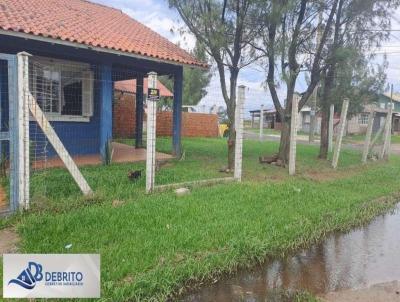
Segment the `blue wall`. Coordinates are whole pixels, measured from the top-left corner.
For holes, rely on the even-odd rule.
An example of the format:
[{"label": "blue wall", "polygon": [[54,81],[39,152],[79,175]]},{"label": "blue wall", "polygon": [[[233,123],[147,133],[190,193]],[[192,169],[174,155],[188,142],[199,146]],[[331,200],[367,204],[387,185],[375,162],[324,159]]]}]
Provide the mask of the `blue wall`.
[{"label": "blue wall", "polygon": [[[72,155],[76,155],[99,154],[100,150],[100,82],[98,78],[99,73],[95,71],[94,85],[94,108],[93,115],[90,119],[90,122],[64,122],[52,121],[50,122],[59,137],[68,151]],[[30,127],[31,155],[39,159],[43,158],[45,155],[49,157],[56,155],[54,150],[44,135],[37,123],[31,120]]]},{"label": "blue wall", "polygon": [[[1,118],[0,131],[8,131],[9,127],[9,110],[8,87],[8,65],[7,61],[0,60],[0,102],[1,114]],[[3,150],[7,156],[9,153],[9,141],[2,141],[0,144],[0,157],[1,157]]]},{"label": "blue wall", "polygon": [[[95,69],[94,74],[94,81],[93,85],[94,89],[93,95],[94,101],[93,115],[88,122],[69,122],[49,121],[66,148],[71,155],[76,155],[99,154],[101,146],[100,141],[100,108],[102,95],[101,90],[104,85],[104,81],[100,78],[102,73]],[[39,159],[44,158],[44,156],[51,157],[56,155],[56,153],[36,122],[30,121],[30,128],[31,155]],[[7,131],[9,123],[8,118],[8,107],[9,109],[8,96],[7,65],[5,61],[0,61],[0,92],[1,96],[0,100],[1,112],[1,123],[0,127],[2,131]],[[109,128],[112,129],[112,110],[104,116],[110,117]],[[108,103],[112,105],[112,91],[106,96],[110,99]],[[111,78],[110,74],[107,85],[112,87]]]}]

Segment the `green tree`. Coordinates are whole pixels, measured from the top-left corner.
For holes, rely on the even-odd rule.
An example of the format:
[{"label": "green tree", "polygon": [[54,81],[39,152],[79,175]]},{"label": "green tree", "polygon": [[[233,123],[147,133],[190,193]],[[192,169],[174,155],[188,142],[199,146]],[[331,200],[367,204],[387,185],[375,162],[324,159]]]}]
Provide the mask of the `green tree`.
[{"label": "green tree", "polygon": [[219,75],[222,95],[226,104],[230,130],[228,140],[228,169],[232,169],[234,164],[235,136],[236,138],[234,123],[238,78],[240,70],[253,62],[257,59],[249,55],[252,50],[251,43],[258,35],[262,26],[260,19],[261,13],[257,5],[262,0],[209,0],[205,1],[193,0],[169,0],[170,6],[176,9],[189,30],[204,47],[207,53],[215,64]]},{"label": "green tree", "polygon": [[[210,82],[212,75],[210,69],[203,69],[187,67],[184,67],[183,72],[183,105],[197,105],[201,100],[207,93],[206,89]],[[190,52],[195,58],[202,62],[209,62],[206,54],[205,49],[199,42],[196,42],[195,48]],[[166,76],[160,76],[159,78],[160,82],[164,84],[169,90],[173,91],[173,81],[170,77]],[[166,100],[170,102],[172,106],[172,100]]]},{"label": "green tree", "polygon": [[[206,87],[209,85],[212,75],[209,69],[204,69],[185,67],[183,75],[184,79],[183,98],[183,103],[186,105],[196,105],[200,102],[202,98],[206,96],[207,92]],[[192,50],[192,55],[202,62],[207,62],[208,60],[205,50],[204,46],[197,42],[195,47],[193,51]]]},{"label": "green tree", "polygon": [[331,104],[341,103],[344,97],[348,97],[352,101],[351,107],[358,106],[367,99],[367,96],[354,98],[354,93],[359,94],[369,91],[373,95],[383,87],[384,75],[384,70],[380,67],[377,72],[368,63],[373,59],[373,55],[369,54],[371,49],[381,45],[381,43],[389,38],[390,20],[390,12],[399,6],[399,0],[339,0],[338,7],[335,16],[335,21],[332,27],[332,42],[325,47],[327,55],[325,72],[322,78],[322,91],[320,100],[321,118],[321,140],[319,158],[327,159],[328,150],[329,108]]},{"label": "green tree", "polygon": [[[349,98],[349,109],[348,114],[353,115],[362,111],[365,105],[378,102],[380,94],[384,92],[387,76],[386,74],[387,62],[385,58],[381,64],[371,63],[370,56],[365,56],[356,49],[342,48],[338,52],[339,61],[337,67],[335,82],[335,84],[332,90],[332,98],[330,99],[330,103],[335,105],[339,113],[344,98]],[[324,81],[322,81],[322,91],[324,87]]]},{"label": "green tree", "polygon": [[[316,0],[273,0],[260,2],[260,10],[264,16],[263,23],[266,29],[261,32],[260,38],[256,40],[257,44],[253,46],[258,52],[264,55],[266,59],[262,64],[265,68],[267,76],[266,81],[269,90],[276,110],[282,122],[282,129],[278,156],[285,164],[288,160],[292,103],[300,73],[307,72],[310,80],[305,91],[301,95],[299,103],[299,110],[305,105],[323,75],[325,54],[324,47],[327,43],[337,6],[339,0],[327,0],[323,6]],[[279,98],[277,89],[283,83],[286,89],[286,95],[284,100]],[[315,45],[313,38],[318,29],[322,32],[319,45]],[[323,16],[325,25],[319,25],[318,19],[319,15]]]}]

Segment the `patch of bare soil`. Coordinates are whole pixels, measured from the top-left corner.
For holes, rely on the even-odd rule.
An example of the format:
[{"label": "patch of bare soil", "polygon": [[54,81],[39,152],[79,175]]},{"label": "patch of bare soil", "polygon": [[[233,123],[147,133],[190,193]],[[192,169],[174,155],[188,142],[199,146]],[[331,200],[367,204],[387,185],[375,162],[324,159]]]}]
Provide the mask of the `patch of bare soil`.
[{"label": "patch of bare soil", "polygon": [[20,239],[17,233],[16,233],[15,229],[11,228],[7,228],[7,229],[0,230],[0,255],[4,254],[13,253],[17,252],[17,244],[19,243]]},{"label": "patch of bare soil", "polygon": [[351,290],[345,290],[336,292],[332,292],[322,297],[322,301],[329,302],[353,302],[357,301],[368,302],[400,302],[400,282],[398,281],[391,282],[374,285],[368,288],[363,289]]},{"label": "patch of bare soil", "polygon": [[4,211],[8,209],[8,202],[7,195],[3,187],[3,186],[0,185],[0,212],[4,210]]}]

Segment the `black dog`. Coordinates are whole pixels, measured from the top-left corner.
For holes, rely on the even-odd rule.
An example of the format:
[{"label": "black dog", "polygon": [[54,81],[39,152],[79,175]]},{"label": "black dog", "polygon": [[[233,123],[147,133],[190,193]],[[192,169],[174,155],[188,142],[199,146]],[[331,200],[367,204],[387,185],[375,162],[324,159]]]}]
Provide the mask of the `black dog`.
[{"label": "black dog", "polygon": [[135,181],[140,180],[138,179],[142,177],[142,173],[143,169],[139,170],[131,171],[128,172],[128,177],[131,181]]}]

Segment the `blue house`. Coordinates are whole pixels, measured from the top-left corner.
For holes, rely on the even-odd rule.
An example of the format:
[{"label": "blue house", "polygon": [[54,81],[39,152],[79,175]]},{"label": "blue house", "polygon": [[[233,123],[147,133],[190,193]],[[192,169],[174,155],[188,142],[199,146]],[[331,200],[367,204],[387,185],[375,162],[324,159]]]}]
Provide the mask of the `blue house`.
[{"label": "blue house", "polygon": [[[172,154],[180,154],[181,150],[180,140],[183,72],[183,66],[198,68],[207,68],[205,64],[198,61],[186,52],[121,11],[116,9],[82,0],[50,0],[46,1],[34,0],[2,0],[0,7],[0,54],[14,55],[21,52],[29,52],[29,89],[66,148],[71,155],[98,154],[105,156],[107,142],[112,139],[113,86],[116,81],[135,79],[137,93],[135,142],[137,147],[142,146],[144,101],[143,96],[143,80],[149,72],[153,71],[160,75],[167,75],[174,79],[173,128]],[[7,115],[9,106],[8,91],[10,76],[6,60],[0,60],[0,80],[1,126],[3,131],[7,129],[9,121]],[[30,142],[35,145],[34,152],[44,152],[50,155],[55,153],[33,119],[30,123]]]}]

